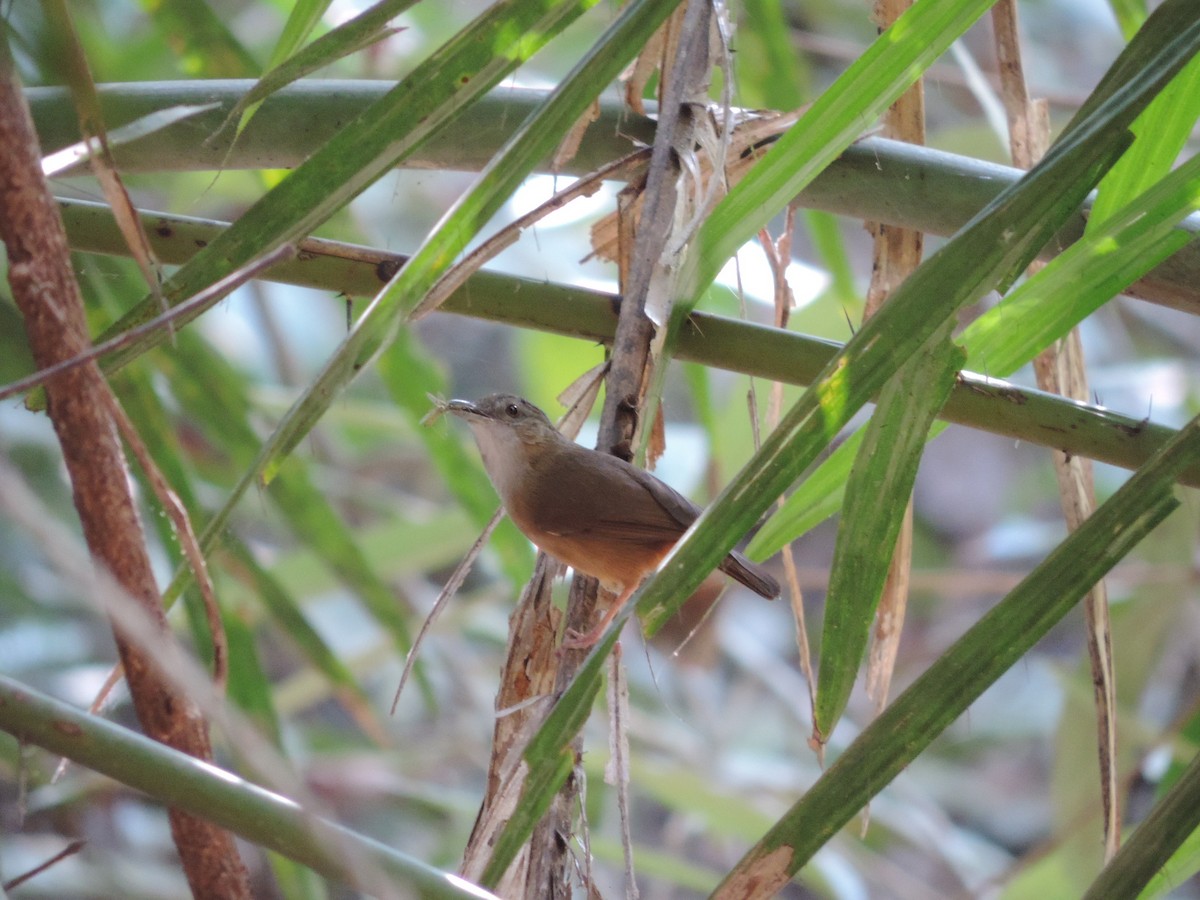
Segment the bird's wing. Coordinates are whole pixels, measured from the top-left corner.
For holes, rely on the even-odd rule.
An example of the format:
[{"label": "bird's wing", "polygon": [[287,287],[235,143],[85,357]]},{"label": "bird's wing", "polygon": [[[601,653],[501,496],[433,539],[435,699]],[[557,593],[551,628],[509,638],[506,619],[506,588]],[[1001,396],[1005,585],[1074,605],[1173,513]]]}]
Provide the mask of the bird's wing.
[{"label": "bird's wing", "polygon": [[698,508],[683,496],[650,474],[618,458],[579,447],[579,457],[572,451],[573,458],[564,455],[551,462],[538,480],[542,490],[529,511],[541,529],[562,535],[587,533],[613,540],[636,542],[651,540],[675,541],[699,514]]}]

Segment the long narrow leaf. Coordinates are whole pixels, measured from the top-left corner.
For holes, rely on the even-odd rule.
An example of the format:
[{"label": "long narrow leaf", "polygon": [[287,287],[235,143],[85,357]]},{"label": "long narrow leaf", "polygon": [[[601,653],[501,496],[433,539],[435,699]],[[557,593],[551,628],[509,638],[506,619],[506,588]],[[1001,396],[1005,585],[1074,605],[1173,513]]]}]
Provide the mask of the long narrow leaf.
[{"label": "long narrow leaf", "polygon": [[899,97],[975,20],[990,8],[994,0],[925,0],[906,11],[819,97],[793,127],[771,148],[764,159],[723,199],[703,225],[685,261],[680,288],[687,299],[695,298],[710,284],[726,261],[861,134],[862,130]]},{"label": "long narrow leaf", "polygon": [[1196,815],[1200,807],[1200,754],[1191,760],[1147,818],[1137,828],[1127,842],[1089,888],[1085,898],[1091,900],[1117,896],[1138,896],[1145,899],[1168,896],[1200,870],[1200,823]]},{"label": "long narrow leaf", "polygon": [[[972,367],[1002,377],[1010,374],[1172,253],[1195,240],[1191,232],[1178,227],[1181,220],[1200,207],[1200,157],[1180,166],[1061,254],[966,328],[960,338]],[[836,511],[834,502],[844,483],[860,438],[856,434],[841,445],[788,499],[755,536],[748,550],[756,558],[768,556]],[[949,413],[978,388],[965,386],[950,399]]]},{"label": "long narrow leaf", "polygon": [[277,90],[348,55],[358,51],[392,34],[397,29],[388,29],[384,27],[389,21],[412,5],[417,0],[382,0],[373,6],[302,48],[297,45],[287,46],[282,36],[273,53],[269,69],[239,101],[229,113],[221,128],[221,132],[234,120],[238,118],[237,133],[241,133],[260,107],[261,101]]},{"label": "long narrow leaf", "polygon": [[221,16],[216,14],[207,0],[163,0],[145,6],[166,44],[180,57],[180,62],[189,70],[210,78],[231,78],[257,74],[260,68],[259,64],[247,49],[235,36]]},{"label": "long narrow leaf", "polygon": [[815,737],[823,743],[828,740],[849,699],[890,565],[930,426],[949,395],[966,355],[949,338],[956,322],[949,318],[928,352],[906,362],[884,388],[868,425],[846,488],[826,601],[814,717]]},{"label": "long narrow leaf", "polygon": [[296,0],[271,54],[268,66],[274,67],[292,55],[304,42],[319,22],[323,14],[330,4],[330,0]]},{"label": "long narrow leaf", "polygon": [[347,708],[366,734],[376,737],[382,733],[383,729],[365,690],[300,609],[294,596],[290,595],[273,575],[259,565],[248,548],[239,542],[229,549],[233,559],[229,567],[251,587],[247,591],[299,650],[310,665],[326,679],[332,691]]},{"label": "long narrow leaf", "polygon": [[1089,229],[1095,228],[1169,172],[1176,162],[1195,126],[1200,112],[1200,58],[1192,60],[1173,80],[1162,93],[1131,126],[1137,138],[1129,152],[1101,182],[1088,224]]},{"label": "long narrow leaf", "polygon": [[[1178,505],[1171,488],[1175,472],[1200,450],[1200,420],[1193,420],[1174,441],[1133,477],[1010,593],[918,678],[876,721],[869,725],[829,769],[734,868],[715,896],[763,897],[782,884],[996,680],[1069,612],[1083,595]],[[1120,892],[1101,896],[1131,896]],[[752,882],[755,890],[743,889]]]},{"label": "long narrow leaf", "polygon": [[[305,236],[421,143],[530,56],[596,0],[555,3],[545,0],[500,0],[437,51],[404,80],[341,129],[334,137],[248,210],[224,233],[163,285],[163,293],[172,306],[265,253]],[[145,301],[111,327],[105,336],[121,331],[152,317],[157,311],[151,301]],[[118,367],[164,339],[161,334],[133,344],[106,361],[109,368]]]}]

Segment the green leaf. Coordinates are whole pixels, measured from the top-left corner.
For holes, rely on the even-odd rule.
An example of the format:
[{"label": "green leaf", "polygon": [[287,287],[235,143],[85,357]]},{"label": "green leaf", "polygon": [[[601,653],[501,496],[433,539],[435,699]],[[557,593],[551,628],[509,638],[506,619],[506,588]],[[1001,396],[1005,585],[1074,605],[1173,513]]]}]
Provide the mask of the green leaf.
[{"label": "green leaf", "polygon": [[1154,882],[1160,891],[1166,884],[1178,886],[1174,879],[1178,872],[1163,872],[1163,867],[1178,849],[1189,843],[1195,855],[1195,834],[1200,825],[1200,754],[1196,754],[1177,782],[1137,828],[1084,895],[1084,900],[1103,900],[1114,897],[1134,897]]},{"label": "green leaf", "polygon": [[330,0],[295,0],[288,18],[271,54],[267,68],[275,67],[294,53],[307,39],[330,4]]},{"label": "green leaf", "polygon": [[243,77],[259,73],[259,64],[231,32],[221,17],[214,12],[208,0],[142,0],[142,5],[150,15],[168,45],[176,50],[181,68],[190,75],[217,78]]},{"label": "green leaf", "polygon": [[1088,221],[1089,231],[1106,222],[1108,218],[1171,171],[1200,117],[1200,56],[1190,62],[1135,121],[1131,128],[1136,137],[1133,145],[1123,158],[1101,182]]},{"label": "green leaf", "polygon": [[[272,55],[268,70],[237,103],[227,116],[219,132],[224,130],[234,119],[238,119],[237,134],[241,133],[260,107],[261,101],[279,89],[350,54],[357,52],[390,35],[396,30],[383,27],[393,18],[411,6],[417,0],[382,0],[299,50],[300,40],[291,40],[286,29]],[[321,10],[304,31],[305,38],[328,5],[327,1],[319,4]],[[299,15],[301,4],[297,4],[288,22],[289,28]]]},{"label": "green leaf", "polygon": [[229,652],[229,670],[228,695],[257,727],[276,749],[282,749],[282,738],[278,716],[273,702],[271,683],[263,669],[254,639],[254,634],[243,609],[224,609],[223,616]]},{"label": "green leaf", "polygon": [[1108,0],[1122,32],[1127,41],[1133,36],[1147,18],[1147,13],[1145,0]]},{"label": "green leaf", "polygon": [[700,296],[728,259],[839,155],[870,123],[899,97],[969,26],[993,4],[994,0],[926,0],[909,8],[817,99],[795,125],[772,146],[764,158],[722,200],[702,226],[687,257],[680,281],[683,296],[690,299]]},{"label": "green leaf", "polygon": [[[947,318],[940,335],[934,338],[927,353],[908,360],[885,385],[867,427],[846,487],[826,602],[813,726],[819,741],[827,742],[849,699],[909,502],[929,428],[950,393],[966,355],[950,339],[956,321]],[[946,290],[953,292],[955,285],[946,285]]]},{"label": "green leaf", "polygon": [[863,305],[862,295],[857,286],[853,267],[842,236],[841,225],[837,217],[824,211],[811,209],[805,211],[803,219],[819,258],[830,275],[831,283],[827,290],[838,303],[853,310],[859,310]]},{"label": "green leaf", "polygon": [[805,56],[797,53],[792,45],[790,26],[780,0],[749,0],[743,6],[743,15],[736,35],[737,45],[734,59],[737,69],[738,104],[744,107],[780,110],[792,110],[798,108],[810,92],[809,84],[811,79]]},{"label": "green leaf", "polygon": [[[998,678],[1073,608],[1081,597],[1177,506],[1171,486],[1175,471],[1200,449],[1200,420],[1192,420],[1180,436],[1137,473],[942,656],[881,714],[745,856],[723,883],[726,888],[753,873],[761,891],[768,892],[806,864],[819,849]],[[1128,890],[1101,896],[1132,896]],[[1193,799],[1192,814],[1200,807]]]},{"label": "green leaf", "polygon": [[765,522],[747,545],[746,554],[752,559],[761,561],[769,558],[789,543],[836,514],[841,508],[844,497],[845,486],[862,441],[862,432],[855,432],[816,467]]},{"label": "green leaf", "polygon": [[[264,254],[307,235],[331,215],[503,78],[596,0],[552,3],[547,0],[499,0],[398,84],[346,125],[163,285],[163,294],[173,306]],[[109,329],[101,339],[148,320],[159,311],[149,298]],[[105,361],[110,371],[165,339],[161,332],[128,346]],[[188,321],[203,311],[198,309],[178,323]]]},{"label": "green leaf", "polygon": [[[290,639],[310,665],[326,679],[335,694],[369,735],[376,736],[381,732],[369,698],[356,678],[311,624],[299,606],[296,597],[288,592],[270,572],[262,568],[242,543],[232,543],[228,549],[234,574],[248,583],[251,589],[247,596],[233,600],[239,605],[248,604],[251,595],[285,636]],[[236,592],[225,591],[226,599],[235,599]]]},{"label": "green leaf", "polygon": [[[355,534],[334,511],[325,497],[312,483],[305,467],[299,460],[287,460],[278,480],[271,485],[271,497],[286,515],[289,525],[308,546],[337,573],[339,579],[354,591],[374,617],[392,636],[401,652],[406,652],[413,645],[403,597],[380,577],[366,557]],[[432,702],[429,686],[425,681],[426,700]]]}]

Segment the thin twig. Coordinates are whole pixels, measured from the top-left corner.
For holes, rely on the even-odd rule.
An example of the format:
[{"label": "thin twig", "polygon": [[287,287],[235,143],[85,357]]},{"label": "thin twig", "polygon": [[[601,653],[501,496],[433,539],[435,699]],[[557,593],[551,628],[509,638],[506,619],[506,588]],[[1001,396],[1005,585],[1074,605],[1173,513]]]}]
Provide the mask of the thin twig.
[{"label": "thin twig", "polygon": [[[773,279],[774,327],[786,331],[795,303],[794,294],[787,279],[787,268],[791,260],[792,240],[794,234],[797,205],[793,203],[787,207],[784,227],[778,239],[772,239],[767,229],[760,230],[759,241],[771,270]],[[796,640],[801,670],[807,685],[809,702],[810,722],[815,716],[815,698],[816,684],[802,590],[790,541],[780,550],[795,627]],[[777,425],[782,415],[784,385],[776,380],[772,385],[768,403],[767,424],[772,429]],[[754,448],[760,447],[757,412],[752,410],[752,422],[754,426]],[[823,765],[824,747],[819,742],[812,742],[812,746]],[[783,508],[784,501],[781,497],[777,502],[777,508]]]},{"label": "thin twig", "polygon": [[628,790],[620,788],[628,785],[630,778],[629,742],[628,737],[629,701],[627,680],[622,662],[622,648],[618,642],[607,662],[608,670],[608,706],[612,726],[610,730],[610,758],[605,770],[605,782],[618,788],[617,795],[625,870],[627,900],[637,900],[640,896],[634,868],[632,822]]},{"label": "thin twig", "polygon": [[231,292],[262,272],[292,256],[295,249],[290,245],[285,245],[250,263],[151,320],[93,346],[81,353],[39,370],[24,378],[0,387],[0,400],[29,391],[40,386],[49,379],[133,343],[142,337],[168,325],[175,319],[218,302]]},{"label": "thin twig", "polygon": [[62,850],[49,859],[20,875],[3,883],[2,888],[5,892],[11,891],[55,865],[64,859],[77,853],[88,843],[84,840],[78,839],[71,842]]},{"label": "thin twig", "polygon": [[517,241],[522,232],[550,214],[576,199],[594,194],[600,188],[603,181],[624,178],[629,171],[644,165],[649,158],[649,149],[643,149],[632,153],[574,181],[569,187],[557,192],[546,201],[500,230],[473,250],[462,260],[446,271],[409,315],[409,321],[417,321],[437,309],[475,273],[503,250]]},{"label": "thin twig", "polygon": [[494,530],[504,516],[504,508],[498,508],[471,547],[463,557],[443,587],[412,642],[394,696],[390,709],[390,714],[395,715],[401,694],[410,676],[418,657],[418,652],[432,626],[452,600],[471,571],[478,556],[490,538]]},{"label": "thin twig", "polygon": [[[1087,643],[1093,683],[1103,824],[1105,862],[1111,860],[1120,846],[1120,790],[1117,767],[1117,723],[1115,673],[1111,637],[1111,624],[1106,583],[1102,578],[1083,599]],[[1015,166],[1028,169],[1041,159],[1049,142],[1049,121],[1046,101],[1031,99],[1024,75],[1020,45],[1016,0],[1000,0],[992,11],[1001,86],[1009,124],[1010,148]],[[1088,382],[1079,330],[1075,328],[1063,339],[1050,345],[1033,361],[1038,387],[1082,403],[1088,401]],[[1054,450],[1052,455],[1063,513],[1069,531],[1075,531],[1096,507],[1093,467],[1089,459]],[[1043,264],[1035,261],[1030,270],[1039,269]]]},{"label": "thin twig", "polygon": [[194,575],[202,600],[212,643],[213,663],[213,680],[219,693],[224,693],[228,679],[228,643],[220,610],[204,556],[186,509],[154,461],[136,428],[113,393],[109,390],[107,397],[110,411],[126,444],[132,451],[159,501],[172,523],[182,551]]}]

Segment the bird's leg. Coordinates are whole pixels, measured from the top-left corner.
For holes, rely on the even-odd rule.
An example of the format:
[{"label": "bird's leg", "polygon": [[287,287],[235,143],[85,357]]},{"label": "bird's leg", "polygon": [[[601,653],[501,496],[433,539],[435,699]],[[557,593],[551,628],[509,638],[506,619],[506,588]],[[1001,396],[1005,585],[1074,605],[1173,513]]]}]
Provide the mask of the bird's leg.
[{"label": "bird's leg", "polygon": [[603,635],[607,628],[629,599],[639,585],[635,584],[625,589],[612,603],[602,620],[594,628],[583,634],[578,634],[569,628],[561,645],[561,649],[587,649],[595,645]]}]

